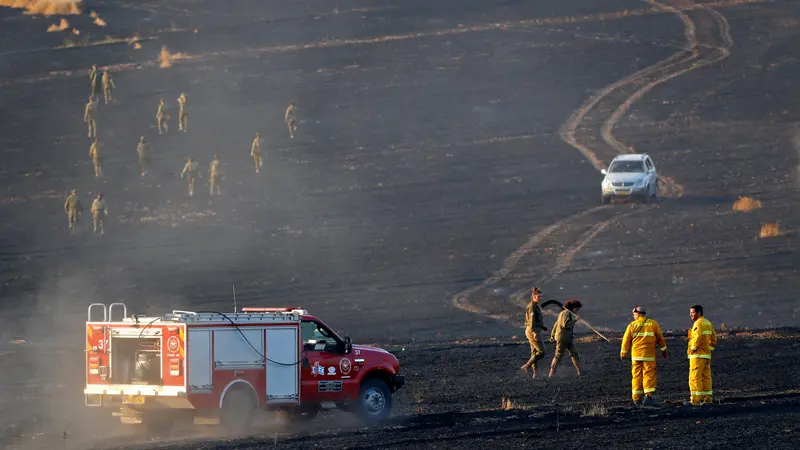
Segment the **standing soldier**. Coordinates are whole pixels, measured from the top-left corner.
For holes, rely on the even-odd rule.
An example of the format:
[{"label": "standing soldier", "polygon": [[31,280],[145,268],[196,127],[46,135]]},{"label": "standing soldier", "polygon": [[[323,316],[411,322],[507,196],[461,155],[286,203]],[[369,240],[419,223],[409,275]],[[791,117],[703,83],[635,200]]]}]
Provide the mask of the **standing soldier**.
[{"label": "standing soldier", "polygon": [[107,215],[107,208],[106,203],[104,199],[103,194],[98,192],[96,199],[92,202],[91,210],[93,218],[94,234],[98,234],[98,229],[100,235],[104,235],[104,226]]},{"label": "standing soldier", "polygon": [[89,70],[89,75],[91,86],[91,96],[93,97],[97,95],[97,89],[101,82],[101,76],[98,70],[96,65],[92,65],[90,72]]},{"label": "standing soldier", "polygon": [[64,209],[68,219],[69,231],[73,233],[76,229],[78,216],[83,213],[83,207],[81,202],[77,194],[77,190],[72,190],[71,194],[67,197],[64,205]]},{"label": "standing soldier", "polygon": [[104,149],[103,148],[97,137],[95,137],[94,141],[90,147],[89,156],[92,160],[94,165],[95,175],[97,177],[103,177],[102,162]]},{"label": "standing soldier", "polygon": [[285,114],[285,121],[287,125],[290,132],[290,138],[294,139],[294,131],[296,131],[296,113],[297,107],[292,101],[287,108]]},{"label": "standing soldier", "polygon": [[223,176],[219,158],[218,155],[214,154],[209,169],[210,193],[212,197],[216,192],[217,196],[221,194],[220,190],[220,186]]},{"label": "standing soldier", "polygon": [[556,368],[566,349],[570,354],[572,362],[576,369],[578,377],[581,375],[579,354],[575,349],[573,344],[574,334],[574,326],[577,321],[576,314],[582,306],[581,302],[577,300],[569,300],[564,307],[564,309],[559,315],[552,329],[551,334],[550,341],[556,343],[555,354],[551,364],[549,377],[554,376]]},{"label": "standing soldier", "polygon": [[533,378],[536,378],[537,372],[538,361],[544,358],[545,354],[544,348],[541,337],[541,331],[548,331],[543,322],[543,313],[540,304],[542,294],[538,287],[533,287],[532,290],[531,300],[528,305],[526,311],[526,328],[525,332],[531,348],[531,354],[530,358],[520,369],[527,373],[528,368],[532,366]]},{"label": "standing soldier", "polygon": [[711,369],[711,356],[717,344],[717,336],[712,324],[703,315],[703,306],[695,305],[690,308],[690,315],[694,323],[688,334],[689,339],[687,352],[690,363],[689,379],[690,401],[684,404],[688,406],[698,406],[702,405],[709,406],[713,404],[713,395]]},{"label": "standing soldier", "polygon": [[194,195],[194,191],[196,184],[197,179],[201,178],[199,163],[190,157],[185,165],[181,174],[182,179],[188,174],[189,191],[189,195],[192,196]]},{"label": "standing soldier", "polygon": [[181,93],[177,100],[179,107],[179,127],[178,131],[182,131],[186,132],[188,123],[188,114],[185,108],[186,102],[186,98],[185,93]]},{"label": "standing soldier", "polygon": [[160,136],[162,133],[162,127],[164,133],[168,132],[168,126],[169,116],[167,112],[167,108],[165,102],[161,97],[156,116],[158,127],[158,131]]},{"label": "standing soldier", "polygon": [[91,139],[97,136],[96,130],[96,126],[95,115],[97,104],[94,99],[94,96],[90,96],[88,102],[85,107],[84,122],[88,124],[88,137]]},{"label": "standing soldier", "polygon": [[260,135],[261,134],[257,132],[252,144],[251,148],[251,152],[250,154],[253,158],[255,163],[256,173],[260,173],[260,169],[263,163],[262,159],[262,155],[261,146],[262,140]]},{"label": "standing soldier", "polygon": [[108,69],[103,71],[102,80],[102,86],[104,94],[105,104],[108,104],[108,100],[112,100],[112,89],[116,88],[115,84],[111,78]]},{"label": "standing soldier", "polygon": [[632,362],[632,397],[634,404],[657,406],[660,404],[654,399],[657,382],[657,372],[655,351],[657,346],[665,360],[667,356],[667,349],[660,326],[656,321],[647,318],[645,310],[638,306],[632,310],[634,321],[628,325],[622,340],[620,356],[623,361],[630,353]]},{"label": "standing soldier", "polygon": [[146,141],[142,135],[137,146],[137,151],[139,158],[139,162],[141,170],[141,175],[142,177],[146,175],[150,160],[152,149],[150,143]]}]

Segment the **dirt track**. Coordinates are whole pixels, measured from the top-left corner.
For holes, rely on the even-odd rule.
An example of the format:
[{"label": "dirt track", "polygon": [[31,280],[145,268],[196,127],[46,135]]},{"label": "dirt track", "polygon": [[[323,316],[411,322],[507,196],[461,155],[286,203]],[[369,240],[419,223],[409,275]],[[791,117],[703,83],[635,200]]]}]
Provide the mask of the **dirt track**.
[{"label": "dirt track", "polygon": [[[45,32],[56,21],[0,8],[0,82],[5,100],[0,107],[0,186],[0,288],[3,445],[31,448],[88,446],[99,421],[82,409],[82,323],[88,302],[122,300],[136,313],[161,313],[172,308],[229,310],[234,282],[240,304],[301,304],[357,341],[408,347],[399,358],[413,380],[400,395],[402,428],[335,433],[320,423],[320,435],[279,436],[283,446],[363,446],[379,440],[392,447],[415,447],[464,444],[524,445],[520,430],[532,427],[560,446],[572,447],[562,434],[551,432],[550,388],[533,397],[515,395],[527,386],[515,373],[524,348],[451,344],[467,339],[504,341],[519,334],[520,292],[536,282],[550,298],[581,298],[592,324],[604,330],[622,330],[633,304],[644,304],[666,329],[685,328],[688,304],[704,303],[714,324],[742,328],[798,327],[798,241],[798,99],[794,89],[800,9],[789,1],[684,3],[681,11],[670,10],[671,2],[597,1],[580,3],[453,1],[360,2],[301,2],[291,6],[244,0],[223,11],[217,2],[85,2],[109,24],[98,28],[87,15],[68,18],[81,35]],[[656,205],[599,207],[597,167],[628,147],[652,154],[670,194]],[[775,357],[769,374],[735,370],[755,367],[761,355],[721,353],[715,381],[726,397],[741,388],[755,395],[777,395],[796,388],[791,382],[796,363],[777,355],[790,340],[763,340]],[[92,178],[82,114],[91,63],[115,67],[116,101],[100,107],[99,131],[109,150],[103,181]],[[626,397],[627,370],[610,347],[601,349],[589,377],[559,395],[574,403],[583,392],[595,392],[587,401],[620,408]],[[98,189],[106,193],[113,218],[103,238],[91,237],[85,215],[79,235],[67,236],[62,194],[76,187],[86,202]],[[772,407],[736,403],[710,416],[721,446],[753,437],[740,430],[741,422],[773,412],[776,421],[796,420],[791,396]],[[221,199],[210,200],[204,189],[191,200],[178,176],[184,156],[198,156],[205,169],[212,153],[220,154],[228,174]],[[190,131],[157,136],[153,116],[161,95],[173,106],[180,91],[189,95]],[[604,420],[625,419],[608,430],[628,437],[658,427],[677,433],[694,418],[651,417],[638,429],[623,424],[640,412],[616,410]],[[156,155],[149,177],[139,179],[134,148],[140,134],[153,142]],[[606,443],[605,429],[568,415],[570,438]],[[255,130],[266,136],[266,172],[256,177],[247,153]],[[301,107],[298,139],[289,140],[281,116],[290,100]],[[682,399],[685,370],[671,360],[664,391]],[[760,199],[764,207],[748,214],[730,209],[741,194]],[[773,239],[757,239],[760,224],[777,221],[784,233]],[[168,68],[157,67],[162,46],[182,55]],[[496,410],[502,395],[509,395],[526,408],[509,412]],[[678,447],[674,441],[652,441],[650,448]],[[137,34],[141,50],[124,40]],[[498,435],[479,434],[497,424]]]}]

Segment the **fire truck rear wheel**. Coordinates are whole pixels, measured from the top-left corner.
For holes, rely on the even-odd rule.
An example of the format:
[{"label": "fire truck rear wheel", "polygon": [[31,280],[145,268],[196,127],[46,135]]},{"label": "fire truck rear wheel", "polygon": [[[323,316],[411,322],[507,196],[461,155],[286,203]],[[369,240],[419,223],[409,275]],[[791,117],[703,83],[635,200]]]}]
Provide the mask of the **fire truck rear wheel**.
[{"label": "fire truck rear wheel", "polygon": [[227,431],[234,433],[243,433],[248,431],[255,410],[257,405],[253,395],[244,389],[236,389],[227,393],[223,402],[223,406],[220,414],[221,424]]},{"label": "fire truck rear wheel", "polygon": [[361,385],[359,399],[356,405],[356,412],[365,423],[378,423],[388,418],[392,407],[392,397],[387,383],[380,379],[376,378],[372,378],[367,380]]}]

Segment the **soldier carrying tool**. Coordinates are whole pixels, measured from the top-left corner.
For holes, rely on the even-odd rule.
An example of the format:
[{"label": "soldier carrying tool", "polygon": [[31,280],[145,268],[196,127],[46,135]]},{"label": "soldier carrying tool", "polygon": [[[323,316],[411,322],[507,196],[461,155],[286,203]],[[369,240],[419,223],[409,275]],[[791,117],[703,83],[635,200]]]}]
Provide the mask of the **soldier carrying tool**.
[{"label": "soldier carrying tool", "polygon": [[92,65],[92,67],[89,73],[90,82],[91,84],[90,93],[92,97],[96,96],[98,92],[98,87],[100,87],[101,81],[101,76],[98,70],[96,65]]},{"label": "soldier carrying tool", "polygon": [[188,175],[189,191],[189,195],[193,196],[196,185],[197,179],[201,178],[200,169],[199,163],[195,161],[192,157],[189,157],[186,164],[183,169],[181,176],[182,179]]},{"label": "soldier carrying tool", "polygon": [[83,206],[77,194],[77,190],[72,189],[71,194],[65,200],[64,209],[68,219],[69,232],[74,232],[76,229],[78,216],[82,214],[83,210]]},{"label": "soldier carrying tool", "polygon": [[554,376],[555,371],[564,352],[568,351],[579,377],[581,374],[579,354],[574,347],[574,326],[578,319],[576,314],[582,306],[581,302],[577,300],[568,300],[563,309],[559,315],[551,331],[550,342],[556,343],[555,354],[552,361],[550,369],[549,377]]},{"label": "soldier carrying tool", "polygon": [[256,173],[260,173],[260,169],[263,163],[261,146],[262,140],[260,133],[257,132],[253,141],[250,154],[253,158],[255,163]]}]

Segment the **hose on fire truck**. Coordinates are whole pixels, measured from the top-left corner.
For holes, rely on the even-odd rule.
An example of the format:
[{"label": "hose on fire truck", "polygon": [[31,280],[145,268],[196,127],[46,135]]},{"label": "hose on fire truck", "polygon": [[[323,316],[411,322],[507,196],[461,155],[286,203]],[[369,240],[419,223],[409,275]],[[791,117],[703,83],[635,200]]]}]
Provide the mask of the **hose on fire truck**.
[{"label": "hose on fire truck", "polygon": [[256,349],[256,348],[251,342],[244,334],[235,322],[229,317],[225,314],[217,311],[198,311],[198,313],[213,314],[217,314],[221,316],[230,322],[235,328],[256,354],[260,356],[263,360],[282,366],[294,366],[299,364],[303,361],[299,360],[293,363],[284,363],[273,360],[267,357]]}]

